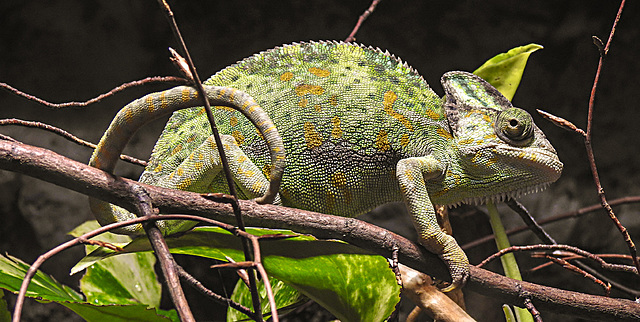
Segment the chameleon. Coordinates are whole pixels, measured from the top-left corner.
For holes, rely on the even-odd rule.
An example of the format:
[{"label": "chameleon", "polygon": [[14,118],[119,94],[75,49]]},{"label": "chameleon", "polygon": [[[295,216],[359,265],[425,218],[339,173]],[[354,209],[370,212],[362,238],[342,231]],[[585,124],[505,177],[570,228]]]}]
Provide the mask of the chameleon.
[{"label": "chameleon", "polygon": [[[543,189],[559,178],[563,166],[555,150],[525,110],[515,107],[489,83],[471,73],[456,71],[444,73],[441,80],[445,95],[439,97],[416,70],[389,52],[359,44],[333,41],[290,43],[255,54],[223,69],[204,82],[230,167],[242,198],[340,216],[357,216],[385,203],[404,200],[418,234],[419,243],[444,261],[452,277],[448,290],[462,286],[470,274],[468,259],[453,237],[443,232],[438,225],[434,205],[480,204],[489,201],[500,201]],[[140,181],[152,185],[201,193],[228,192],[215,142],[202,105],[202,100],[193,88],[180,86],[162,92],[149,94],[128,104],[117,114],[92,155],[90,165],[111,172],[130,136],[147,121],[174,112],[156,143]],[[90,199],[91,209],[102,225],[134,218],[134,214],[100,200]],[[195,225],[191,221],[159,221],[158,225],[165,235],[184,231]],[[121,229],[118,233],[135,235],[144,233],[140,224]]]}]

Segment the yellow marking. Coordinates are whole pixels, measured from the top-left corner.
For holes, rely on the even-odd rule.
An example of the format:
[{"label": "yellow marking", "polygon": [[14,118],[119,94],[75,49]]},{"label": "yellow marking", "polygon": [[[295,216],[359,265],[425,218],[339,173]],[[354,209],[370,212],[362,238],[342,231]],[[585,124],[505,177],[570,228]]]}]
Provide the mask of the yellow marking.
[{"label": "yellow marking", "polygon": [[332,139],[333,138],[340,138],[342,135],[342,130],[340,126],[340,119],[336,116],[334,116],[331,121],[333,126],[331,134]]},{"label": "yellow marking", "polygon": [[276,129],[275,126],[271,126],[268,128],[264,129],[264,132],[265,134],[270,132]]},{"label": "yellow marking", "polygon": [[[227,106],[215,106],[215,108],[221,110],[225,110],[229,112],[234,112],[236,111],[232,108]],[[199,114],[204,114],[205,111],[203,107],[202,112],[202,113]]]},{"label": "yellow marking", "polygon": [[231,93],[230,94],[228,99],[229,101],[233,101],[235,100],[235,96],[237,92],[237,90],[236,89],[232,89]]},{"label": "yellow marking", "polygon": [[254,182],[251,188],[252,191],[258,193],[262,190],[264,186],[263,182],[259,181],[255,181],[257,182]]},{"label": "yellow marking", "polygon": [[305,122],[303,126],[304,126],[304,135],[308,149],[312,149],[318,147],[322,144],[322,138],[320,134],[315,130],[315,128],[313,124],[309,122]]},{"label": "yellow marking", "polygon": [[280,80],[284,82],[291,80],[293,77],[294,76],[292,72],[286,72],[281,75],[280,76]]},{"label": "yellow marking", "polygon": [[407,179],[407,181],[414,181],[413,173],[412,173],[410,169],[406,169],[404,174]]},{"label": "yellow marking", "polygon": [[253,171],[249,170],[245,170],[241,167],[237,169],[237,175],[242,175],[250,178],[251,177],[255,175],[255,173]]},{"label": "yellow marking", "polygon": [[256,104],[252,105],[251,105],[249,109],[246,111],[248,114],[252,114],[256,109],[258,105]]},{"label": "yellow marking", "polygon": [[496,135],[492,133],[490,134],[488,134],[484,136],[484,140],[490,140],[496,138]]},{"label": "yellow marking", "polygon": [[320,104],[316,104],[315,103],[314,108],[316,112],[321,112],[322,109]]},{"label": "yellow marking", "polygon": [[295,90],[297,95],[300,96],[307,94],[320,95],[324,93],[324,88],[320,87],[322,86],[303,84],[301,85],[296,86]]},{"label": "yellow marking", "polygon": [[181,168],[177,168],[179,169],[176,169],[176,175],[181,176],[183,176],[184,172],[185,171]]},{"label": "yellow marking", "polygon": [[395,118],[403,124],[409,131],[413,131],[413,127],[410,121],[403,115],[393,110],[393,105],[398,97],[393,91],[387,91],[384,95],[384,99],[383,103],[384,111],[391,116]]},{"label": "yellow marking", "polygon": [[438,135],[446,139],[451,139],[453,138],[451,134],[447,131],[444,129],[439,127],[436,131]]},{"label": "yellow marking", "polygon": [[145,102],[147,106],[146,106],[149,113],[153,113],[154,109],[155,109],[154,104],[154,99],[153,95],[150,95],[146,96]]},{"label": "yellow marking", "polygon": [[233,130],[231,135],[232,135],[236,141],[238,145],[242,145],[244,142],[244,137],[240,131],[235,130],[234,132]]},{"label": "yellow marking", "polygon": [[194,164],[194,168],[197,170],[199,170],[203,167],[203,163],[201,162],[195,162]]},{"label": "yellow marking", "polygon": [[238,123],[238,121],[237,117],[233,116],[231,117],[230,118],[229,123],[231,127],[235,127]]},{"label": "yellow marking", "polygon": [[308,102],[309,101],[305,98],[303,98],[298,102],[298,106],[303,108],[307,106]]},{"label": "yellow marking", "polygon": [[390,149],[390,144],[388,138],[387,132],[384,130],[380,130],[380,131],[377,136],[375,144],[376,148],[382,151],[386,151]]},{"label": "yellow marking", "polygon": [[172,150],[170,155],[173,156],[182,150],[183,146],[180,144],[178,145]]},{"label": "yellow marking", "polygon": [[242,155],[238,157],[237,160],[240,163],[247,161],[247,157]]},{"label": "yellow marking", "polygon": [[406,147],[409,143],[409,137],[407,133],[403,133],[400,140],[401,146]]},{"label": "yellow marking", "polygon": [[153,172],[157,172],[155,173],[162,171],[162,165],[158,165],[157,167],[153,169]]},{"label": "yellow marking", "polygon": [[482,117],[485,121],[486,122],[491,124],[492,122],[493,124],[493,121],[489,115],[485,114],[483,114]]},{"label": "yellow marking", "polygon": [[441,115],[430,109],[429,109],[425,111],[425,115],[432,119],[433,120],[440,120],[440,119],[442,115]]},{"label": "yellow marking", "polygon": [[190,92],[191,92],[189,88],[183,88],[181,92],[181,98],[182,102],[186,102],[190,100]]},{"label": "yellow marking", "polygon": [[245,100],[242,106],[241,105],[242,110],[244,110],[249,106],[254,103],[253,100]]},{"label": "yellow marking", "polygon": [[473,139],[465,139],[463,140],[459,140],[458,143],[460,145],[469,145],[473,144]]},{"label": "yellow marking", "polygon": [[217,98],[220,99],[222,99],[224,96],[226,92],[226,88],[222,88],[218,93],[218,94]]},{"label": "yellow marking", "polygon": [[310,73],[322,78],[330,75],[330,71],[328,70],[323,69],[314,67],[312,67],[308,69]]},{"label": "yellow marking", "polygon": [[192,142],[196,139],[196,135],[192,135],[188,137],[186,141],[187,143],[191,143]]},{"label": "yellow marking", "polygon": [[352,197],[351,193],[348,188],[347,181],[347,179],[344,173],[340,172],[337,172],[333,174],[332,179],[332,183],[340,192],[344,197],[346,203],[350,203],[352,201]]},{"label": "yellow marking", "polygon": [[265,164],[262,169],[262,171],[266,178],[269,179],[272,168],[270,165],[266,164]]},{"label": "yellow marking", "polygon": [[329,99],[329,103],[333,106],[337,106],[338,102],[337,97],[337,95],[332,95]]},{"label": "yellow marking", "polygon": [[179,190],[187,190],[188,187],[191,186],[192,182],[191,178],[186,178],[184,179],[175,187]]},{"label": "yellow marking", "polygon": [[[201,108],[198,112],[197,115],[199,116],[203,114],[205,114],[206,110],[205,112],[205,108]],[[220,109],[222,107],[216,106],[216,108]]]}]

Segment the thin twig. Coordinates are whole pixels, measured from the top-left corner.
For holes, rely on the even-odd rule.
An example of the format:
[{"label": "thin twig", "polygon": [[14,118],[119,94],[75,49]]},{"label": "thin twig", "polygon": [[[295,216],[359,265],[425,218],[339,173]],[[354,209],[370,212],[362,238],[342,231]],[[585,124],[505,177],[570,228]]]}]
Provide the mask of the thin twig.
[{"label": "thin twig", "polygon": [[550,250],[562,250],[574,253],[594,261],[600,265],[603,269],[607,269],[613,271],[617,271],[637,274],[636,268],[632,266],[608,263],[596,255],[583,250],[574,246],[557,244],[558,245],[539,245],[517,246],[513,246],[503,249],[488,257],[476,266],[481,267],[485,265],[489,262],[505,254],[520,251]]},{"label": "thin twig", "polygon": [[545,258],[556,264],[557,264],[568,270],[584,277],[601,286],[604,290],[606,296],[610,296],[611,284],[605,283],[600,279],[580,268],[572,264],[566,260],[562,258],[555,257],[545,253]]},{"label": "thin twig", "polygon": [[355,41],[355,35],[358,31],[361,26],[361,25],[369,16],[375,9],[377,5],[381,0],[373,0],[371,4],[367,10],[360,16],[355,26],[350,34],[345,40],[345,42],[351,42]]},{"label": "thin twig", "polygon": [[116,93],[132,87],[154,83],[165,83],[170,82],[180,84],[187,84],[188,82],[186,79],[178,77],[170,76],[163,77],[159,76],[155,76],[123,84],[107,92],[96,97],[83,102],[76,102],[54,103],[49,102],[32,95],[28,94],[17,89],[6,83],[0,82],[0,88],[3,88],[17,95],[36,102],[50,108],[59,109],[73,107],[83,107],[98,102],[107,97],[111,96]]},{"label": "thin twig", "polygon": [[[70,133],[64,130],[54,126],[40,122],[22,120],[13,118],[11,119],[0,119],[0,126],[7,125],[16,125],[28,127],[36,128],[48,131],[57,134],[66,139],[70,141],[78,144],[84,146],[94,149],[97,148],[95,144],[77,137]],[[148,162],[127,155],[121,154],[120,159],[127,162],[145,167],[146,167],[147,163]]]},{"label": "thin twig", "polygon": [[520,215],[520,216],[532,232],[534,232],[543,243],[550,244],[558,244],[540,225],[531,215],[529,212],[521,203],[514,199],[508,199],[505,203],[514,211]]},{"label": "thin twig", "polygon": [[607,43],[604,49],[601,53],[589,100],[587,122],[586,134],[584,138],[584,142],[590,167],[599,198],[603,207],[622,235],[628,247],[638,274],[640,274],[640,260],[638,259],[636,247],[627,230],[619,220],[606,200],[605,192],[601,184],[595,160],[595,156],[593,150],[591,141],[592,135],[593,111],[594,111],[596,91],[602,68],[604,60],[609,50],[614,34],[625,4],[625,0],[622,0],[611,30]]},{"label": "thin twig", "polygon": [[[197,91],[203,102],[207,117],[215,140],[230,194],[234,196],[234,202],[231,202],[239,229],[244,231],[245,227],[237,200],[237,194],[234,182],[227,160],[223,146],[213,115],[212,111],[202,84],[185,42],[182,36],[172,11],[168,3],[164,0],[158,0],[159,5],[164,11],[176,39],[179,43],[188,65],[190,74],[193,78],[192,85]],[[253,307],[258,317],[262,320],[261,306],[255,278],[255,274],[253,270],[248,270],[249,275],[250,289],[252,295]],[[241,239],[245,260],[249,261],[254,260],[251,255],[249,244],[245,239]],[[273,307],[274,313],[277,308]]]}]

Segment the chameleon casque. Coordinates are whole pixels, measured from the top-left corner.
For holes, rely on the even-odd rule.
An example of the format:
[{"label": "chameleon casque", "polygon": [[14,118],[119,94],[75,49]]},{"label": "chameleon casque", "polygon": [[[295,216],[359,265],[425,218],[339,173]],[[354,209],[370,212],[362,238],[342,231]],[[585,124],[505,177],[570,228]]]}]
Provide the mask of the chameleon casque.
[{"label": "chameleon casque", "polygon": [[[437,224],[434,204],[449,205],[498,201],[544,188],[560,176],[562,165],[555,151],[527,112],[515,107],[493,87],[475,75],[464,72],[448,72],[441,79],[446,96],[440,98],[414,69],[387,52],[357,44],[327,41],[289,44],[256,54],[222,70],[204,83],[223,141],[224,148],[241,197],[324,213],[345,216],[356,216],[387,202],[404,200],[417,230],[420,243],[428,250],[440,256],[450,270],[453,288],[464,283],[469,273],[468,260],[454,238],[444,233]],[[163,92],[150,94],[127,105],[118,113],[93,154],[90,165],[112,172],[119,155],[132,134],[146,122],[179,109],[170,119],[154,148],[150,161],[140,180],[147,184],[202,193],[228,191],[215,143],[201,101],[193,88],[177,87]],[[134,218],[127,210],[91,198],[92,211],[102,225]],[[188,230],[194,222],[161,221],[157,223],[164,234]],[[144,233],[139,224],[118,232],[133,235]]]}]

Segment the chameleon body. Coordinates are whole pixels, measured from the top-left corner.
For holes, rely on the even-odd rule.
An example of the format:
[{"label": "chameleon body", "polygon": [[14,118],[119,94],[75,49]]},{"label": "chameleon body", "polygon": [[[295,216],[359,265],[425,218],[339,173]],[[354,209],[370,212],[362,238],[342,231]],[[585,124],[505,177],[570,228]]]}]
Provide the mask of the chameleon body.
[{"label": "chameleon body", "polygon": [[[242,197],[254,198],[275,193],[266,193],[270,182],[279,192],[274,201],[286,206],[343,216],[356,216],[384,203],[404,200],[412,217],[422,245],[442,258],[451,272],[453,288],[465,282],[469,271],[467,258],[454,239],[441,231],[437,222],[433,204],[481,203],[490,200],[498,201],[541,189],[559,177],[562,167],[554,149],[524,110],[515,107],[494,88],[482,79],[466,72],[450,72],[441,77],[446,96],[440,98],[414,69],[389,53],[356,44],[336,42],[309,42],[282,46],[254,55],[222,70],[205,82],[209,98],[214,99],[214,113],[219,130],[223,135],[225,150]],[[197,107],[175,112],[156,144],[141,181],[149,184],[197,192],[227,192],[227,188],[203,108]],[[182,87],[148,95],[129,104],[112,123],[113,132],[126,135],[105,134],[92,159],[92,164],[110,171],[130,132],[141,126],[126,116],[134,111],[144,120],[184,107],[201,105],[194,90]],[[94,199],[91,206],[102,225],[135,217],[122,209]],[[161,222],[160,226],[166,234],[188,229],[193,223]],[[141,227],[134,226],[120,232],[131,234],[141,233]],[[248,109],[261,112],[255,115],[247,113]]]}]

